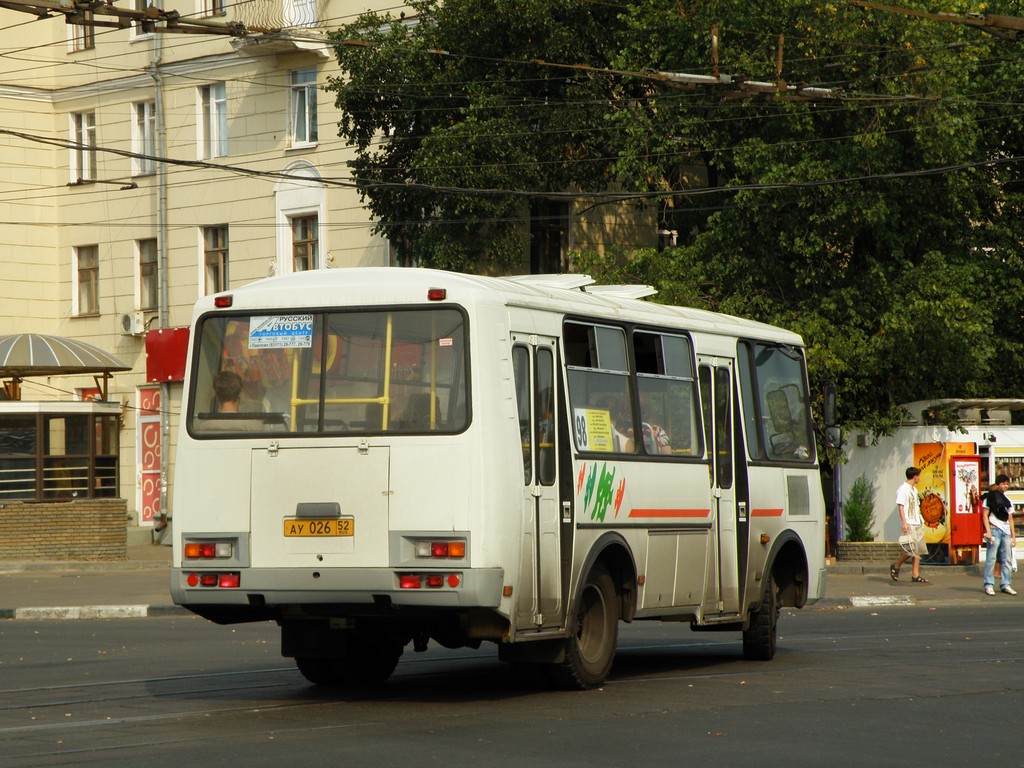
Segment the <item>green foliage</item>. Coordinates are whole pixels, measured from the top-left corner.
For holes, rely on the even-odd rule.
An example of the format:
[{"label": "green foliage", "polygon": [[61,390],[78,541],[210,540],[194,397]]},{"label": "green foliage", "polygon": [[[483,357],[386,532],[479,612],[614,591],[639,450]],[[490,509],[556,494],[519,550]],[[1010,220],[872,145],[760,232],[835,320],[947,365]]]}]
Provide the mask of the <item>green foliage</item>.
[{"label": "green foliage", "polygon": [[[417,24],[369,14],[334,35],[343,77],[330,83],[342,115],[340,134],[358,150],[351,170],[380,227],[409,263],[474,271],[503,271],[520,262],[527,244],[530,201],[572,192],[613,190],[660,196],[679,246],[665,251],[623,248],[573,255],[574,267],[603,281],[649,283],[659,289],[658,300],[716,310],[790,327],[806,339],[812,391],[837,381],[843,428],[886,434],[900,424],[902,403],[942,397],[1024,396],[1024,184],[1018,181],[1024,149],[1024,63],[1009,43],[967,26],[830,3],[810,4],[797,0],[606,4],[574,0],[412,0]],[[747,95],[721,87],[682,90],[648,77],[593,70],[709,72],[712,25],[720,25],[719,71],[766,82],[774,79],[777,37],[785,35],[783,81],[831,88],[843,98],[823,100]],[[1019,16],[1016,0],[992,0],[984,12]],[[954,1],[952,14],[978,10]],[[931,11],[923,2],[907,0],[902,6]],[[344,45],[347,38],[371,45]]]},{"label": "green foliage", "polygon": [[874,513],[875,489],[866,476],[862,475],[856,479],[851,487],[849,494],[842,507],[842,514],[846,532],[846,540],[852,542],[867,542],[874,541]]},{"label": "green foliage", "polygon": [[412,0],[417,23],[404,23],[388,15],[367,14],[332,35],[343,76],[328,83],[343,117],[338,131],[358,152],[351,167],[364,200],[380,222],[378,229],[397,247],[404,262],[465,271],[503,270],[520,263],[528,245],[530,201],[570,190],[602,190],[608,182],[605,169],[610,151],[602,132],[594,129],[607,113],[608,80],[577,71],[534,63],[542,60],[606,66],[610,58],[616,11],[609,6],[578,0],[462,0],[454,4],[432,0]]}]

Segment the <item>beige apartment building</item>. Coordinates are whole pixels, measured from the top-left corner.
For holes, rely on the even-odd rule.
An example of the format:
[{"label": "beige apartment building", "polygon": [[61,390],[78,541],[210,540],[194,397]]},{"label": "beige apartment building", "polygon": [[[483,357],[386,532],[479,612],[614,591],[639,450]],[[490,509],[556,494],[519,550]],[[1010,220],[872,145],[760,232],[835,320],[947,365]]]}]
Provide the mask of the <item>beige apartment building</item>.
[{"label": "beige apartment building", "polygon": [[[280,30],[243,36],[147,31],[136,24],[116,28],[117,17],[97,14],[93,18],[116,26],[70,26],[59,11],[48,18],[0,8],[0,211],[0,334],[41,333],[81,340],[104,350],[132,368],[110,380],[107,401],[117,402],[120,419],[117,494],[126,500],[130,528],[160,528],[162,512],[173,515],[173,454],[181,397],[180,365],[193,303],[198,297],[269,276],[302,270],[391,265],[388,241],[372,234],[373,223],[350,184],[349,150],[337,135],[338,118],[331,95],[321,89],[339,69],[324,34],[366,10],[401,9],[382,0],[253,0],[229,6],[218,0],[165,0],[164,10],[176,10],[182,19]],[[566,210],[543,212],[533,237],[540,254],[524,254],[524,270],[562,271],[568,249],[586,245],[589,231],[605,229],[602,221],[579,219]],[[23,381],[22,400],[88,400],[97,394],[92,376],[53,376]],[[146,0],[117,0],[124,9],[145,9]],[[653,242],[657,230],[652,220],[643,232]]]},{"label": "beige apartment building", "polygon": [[[247,26],[282,27],[282,32],[244,36],[147,32],[139,28],[82,27],[67,24],[59,12],[48,19],[1,8],[0,133],[0,334],[43,333],[81,340],[105,350],[133,369],[113,376],[107,394],[121,409],[119,489],[135,525],[145,528],[159,519],[160,503],[172,507],[169,478],[181,391],[173,360],[153,361],[153,354],[175,356],[175,349],[146,353],[147,337],[162,329],[187,329],[196,298],[271,275],[300,270],[389,264],[388,242],[371,234],[372,222],[348,182],[347,150],[337,135],[333,99],[321,89],[338,68],[324,31],[352,20],[356,12],[395,5],[391,2],[249,2],[232,9],[216,0],[166,0],[185,19],[201,18],[220,24],[240,20]],[[28,378],[21,385],[23,401],[87,399],[96,387],[92,376]],[[95,21],[116,21],[116,17],[95,15]]]}]

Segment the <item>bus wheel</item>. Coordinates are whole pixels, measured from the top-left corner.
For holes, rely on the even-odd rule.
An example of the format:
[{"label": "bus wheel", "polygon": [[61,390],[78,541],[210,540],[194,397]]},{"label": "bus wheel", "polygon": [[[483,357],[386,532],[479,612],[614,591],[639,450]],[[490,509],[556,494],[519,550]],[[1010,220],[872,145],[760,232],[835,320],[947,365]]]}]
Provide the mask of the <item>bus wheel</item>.
[{"label": "bus wheel", "polygon": [[571,634],[566,641],[564,660],[549,670],[553,681],[562,688],[580,690],[596,687],[606,679],[613,662],[617,641],[617,625],[619,616],[617,594],[611,577],[605,566],[599,563],[591,570],[577,601],[571,627]]},{"label": "bus wheel", "polygon": [[762,599],[761,605],[752,613],[749,628],[743,631],[743,648],[744,656],[750,660],[768,661],[774,657],[777,645],[777,626],[779,614],[779,607],[777,597],[777,588],[773,577],[769,575],[767,579]]},{"label": "bus wheel", "polygon": [[370,639],[359,637],[351,643],[348,654],[343,657],[320,658],[316,657],[296,657],[296,664],[301,674],[310,682],[317,685],[332,687],[378,685],[383,683],[391,676],[403,651],[402,645],[380,639],[375,645]]},{"label": "bus wheel", "polygon": [[297,657],[295,660],[299,671],[310,683],[323,686],[339,686],[340,682],[335,672],[335,666],[338,660],[329,658]]}]

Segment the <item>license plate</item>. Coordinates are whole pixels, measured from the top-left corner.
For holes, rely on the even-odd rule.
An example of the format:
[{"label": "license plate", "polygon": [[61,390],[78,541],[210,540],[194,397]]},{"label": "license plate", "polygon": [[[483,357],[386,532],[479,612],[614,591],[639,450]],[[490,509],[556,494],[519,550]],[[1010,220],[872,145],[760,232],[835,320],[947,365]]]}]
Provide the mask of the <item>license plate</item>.
[{"label": "license plate", "polygon": [[354,536],[354,520],[350,518],[330,518],[326,519],[285,519],[283,531],[285,537],[330,537],[334,536],[347,537]]}]

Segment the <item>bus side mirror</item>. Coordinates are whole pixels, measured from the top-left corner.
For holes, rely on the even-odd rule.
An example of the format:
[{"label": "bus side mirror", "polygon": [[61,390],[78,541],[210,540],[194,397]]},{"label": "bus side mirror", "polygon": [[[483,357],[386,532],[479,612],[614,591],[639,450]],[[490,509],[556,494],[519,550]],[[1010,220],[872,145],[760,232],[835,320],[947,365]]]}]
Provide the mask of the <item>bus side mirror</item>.
[{"label": "bus side mirror", "polygon": [[835,382],[828,382],[825,387],[823,409],[823,415],[825,426],[830,428],[836,426],[836,386]]}]

